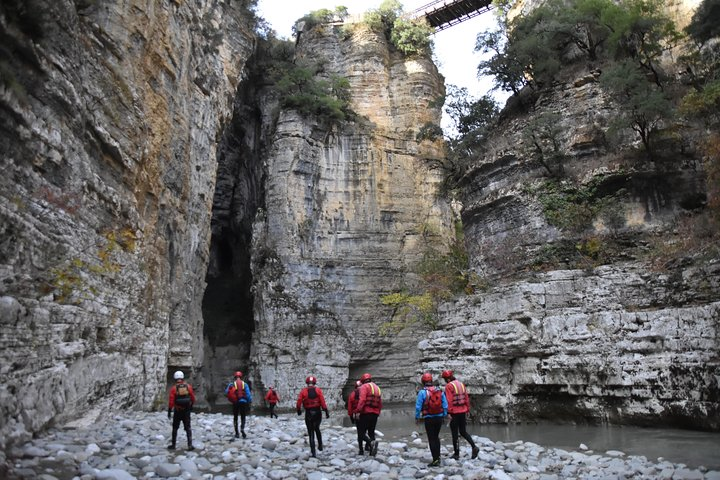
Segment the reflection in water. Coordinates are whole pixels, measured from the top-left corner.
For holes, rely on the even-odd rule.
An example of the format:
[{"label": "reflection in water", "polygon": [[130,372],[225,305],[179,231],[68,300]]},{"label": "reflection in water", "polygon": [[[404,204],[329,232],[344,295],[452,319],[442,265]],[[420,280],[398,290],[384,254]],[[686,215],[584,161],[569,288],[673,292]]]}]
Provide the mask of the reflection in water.
[{"label": "reflection in water", "polygon": [[[674,463],[682,463],[692,468],[704,466],[710,469],[720,470],[720,433],[701,432],[688,430],[618,426],[558,425],[546,423],[505,425],[495,424],[468,424],[468,430],[471,434],[488,438],[495,442],[511,442],[519,440],[536,443],[544,447],[557,448],[578,452],[580,444],[584,444],[595,453],[601,454],[608,450],[618,450],[630,455],[642,455],[653,461],[660,457]],[[424,432],[422,425],[416,425],[414,421],[414,411],[410,409],[393,408],[384,410],[378,422],[378,428],[385,436],[386,441],[407,438],[412,431]],[[441,440],[450,444],[450,432],[446,422],[441,433]]]}]

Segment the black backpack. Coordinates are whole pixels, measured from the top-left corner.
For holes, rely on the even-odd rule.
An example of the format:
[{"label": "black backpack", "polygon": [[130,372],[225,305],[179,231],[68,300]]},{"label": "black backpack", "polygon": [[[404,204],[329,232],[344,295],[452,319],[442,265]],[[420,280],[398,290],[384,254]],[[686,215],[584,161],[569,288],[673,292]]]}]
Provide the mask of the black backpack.
[{"label": "black backpack", "polygon": [[191,406],[191,398],[189,393],[189,389],[188,385],[184,383],[176,384],[176,390],[175,405],[184,408]]}]

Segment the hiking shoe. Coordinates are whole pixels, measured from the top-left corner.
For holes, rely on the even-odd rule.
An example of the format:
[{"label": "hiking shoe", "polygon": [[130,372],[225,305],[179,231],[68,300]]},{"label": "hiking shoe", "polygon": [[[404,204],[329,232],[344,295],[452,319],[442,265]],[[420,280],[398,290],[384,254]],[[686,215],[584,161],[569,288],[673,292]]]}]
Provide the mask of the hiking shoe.
[{"label": "hiking shoe", "polygon": [[473,459],[477,458],[477,457],[479,453],[479,448],[476,446],[472,448],[472,453],[471,458]]},{"label": "hiking shoe", "polygon": [[243,431],[241,432],[243,439],[247,438],[247,436],[245,432]]},{"label": "hiking shoe", "polygon": [[363,456],[364,456],[364,452],[363,450],[359,450],[358,455]]},{"label": "hiking shoe", "polygon": [[323,447],[322,444],[319,443],[317,447],[317,448],[319,451],[323,451]]},{"label": "hiking shoe", "polygon": [[236,440],[238,437],[239,439],[239,435],[237,432],[235,435]]},{"label": "hiking shoe", "polygon": [[187,450],[190,451],[196,450],[195,449],[195,447],[191,445],[189,446],[188,446]]},{"label": "hiking shoe", "polygon": [[176,449],[175,445],[170,445],[166,448],[168,448],[168,450],[174,450]]},{"label": "hiking shoe", "polygon": [[429,462],[428,467],[439,467],[440,465],[440,459],[434,459],[430,464]]},{"label": "hiking shoe", "polygon": [[378,450],[379,442],[380,441],[377,440],[373,441],[372,446],[370,453],[371,456],[375,457],[376,455]]},{"label": "hiking shoe", "polygon": [[454,460],[459,460],[460,457],[459,452],[455,452],[452,456],[451,458],[456,459]]}]

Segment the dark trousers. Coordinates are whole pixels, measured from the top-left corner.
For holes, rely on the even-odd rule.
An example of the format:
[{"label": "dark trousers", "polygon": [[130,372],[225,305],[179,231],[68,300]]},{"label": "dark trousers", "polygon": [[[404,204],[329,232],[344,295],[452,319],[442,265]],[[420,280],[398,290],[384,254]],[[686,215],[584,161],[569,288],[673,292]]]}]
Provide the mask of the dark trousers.
[{"label": "dark trousers", "polygon": [[426,417],[424,420],[425,429],[428,438],[429,448],[431,452],[433,460],[440,460],[440,444],[439,435],[443,422],[443,417]]},{"label": "dark trousers", "polygon": [[305,411],[305,422],[309,438],[311,453],[313,457],[316,455],[315,438],[317,438],[317,445],[319,450],[323,450],[322,435],[321,437],[320,425],[322,421],[322,411],[319,409],[309,409]]},{"label": "dark trousers", "polygon": [[274,418],[278,418],[277,414],[274,413],[274,408],[275,410],[276,403],[269,403],[269,407],[270,413],[271,418],[276,417]]},{"label": "dark trousers", "polygon": [[363,452],[363,442],[369,446],[370,442],[375,440],[375,430],[377,423],[378,415],[369,413],[367,414],[360,414],[356,423],[359,450]]},{"label": "dark trousers", "polygon": [[174,410],[172,421],[172,434],[171,443],[174,448],[176,445],[177,434],[181,421],[187,436],[188,447],[192,447],[192,437],[190,416],[191,412],[189,408],[180,410],[177,406]]},{"label": "dark trousers", "polygon": [[241,419],[240,431],[244,433],[244,432],[249,404],[247,403],[234,403],[233,406],[233,413],[234,427],[235,435],[239,435],[238,428],[238,414],[240,415]]},{"label": "dark trousers", "polygon": [[471,436],[466,431],[466,413],[461,413],[459,414],[452,414],[450,423],[454,452],[459,454],[459,435],[461,435],[470,445],[473,449],[477,447],[476,446]]}]

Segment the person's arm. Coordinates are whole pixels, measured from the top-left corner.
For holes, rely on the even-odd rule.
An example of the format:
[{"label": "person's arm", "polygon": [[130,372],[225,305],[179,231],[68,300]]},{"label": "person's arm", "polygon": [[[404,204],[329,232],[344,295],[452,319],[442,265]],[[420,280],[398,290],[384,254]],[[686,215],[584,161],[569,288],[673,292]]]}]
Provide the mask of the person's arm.
[{"label": "person's arm", "polygon": [[443,416],[447,416],[448,412],[448,402],[445,394],[443,391],[442,396],[442,402],[443,412]]},{"label": "person's arm", "polygon": [[418,419],[422,418],[422,410],[423,404],[425,400],[425,391],[424,389],[419,391],[416,399],[415,412],[415,418]]},{"label": "person's arm", "polygon": [[325,412],[326,418],[329,418],[329,413],[324,396],[323,391],[319,388],[317,388],[318,393],[322,410]]},{"label": "person's arm", "polygon": [[367,394],[365,385],[367,385],[368,384],[363,384],[359,389],[358,395],[358,399],[357,404],[355,408],[355,413],[360,413],[364,407],[365,402],[366,400]]},{"label": "person's arm", "polygon": [[169,396],[168,411],[168,418],[171,418],[172,411],[174,407],[175,403],[175,398],[176,390],[174,385],[173,385],[170,390]]},{"label": "person's arm", "polygon": [[348,416],[352,418],[354,407],[353,403],[354,397],[356,393],[356,390],[353,390],[350,394],[348,398],[348,402],[347,407]]},{"label": "person's arm", "polygon": [[301,413],[301,408],[303,404],[304,396],[306,389],[303,389],[298,396],[296,407],[299,416]]},{"label": "person's arm", "polygon": [[252,396],[250,388],[247,382],[245,382],[245,395],[248,403],[252,402]]}]

